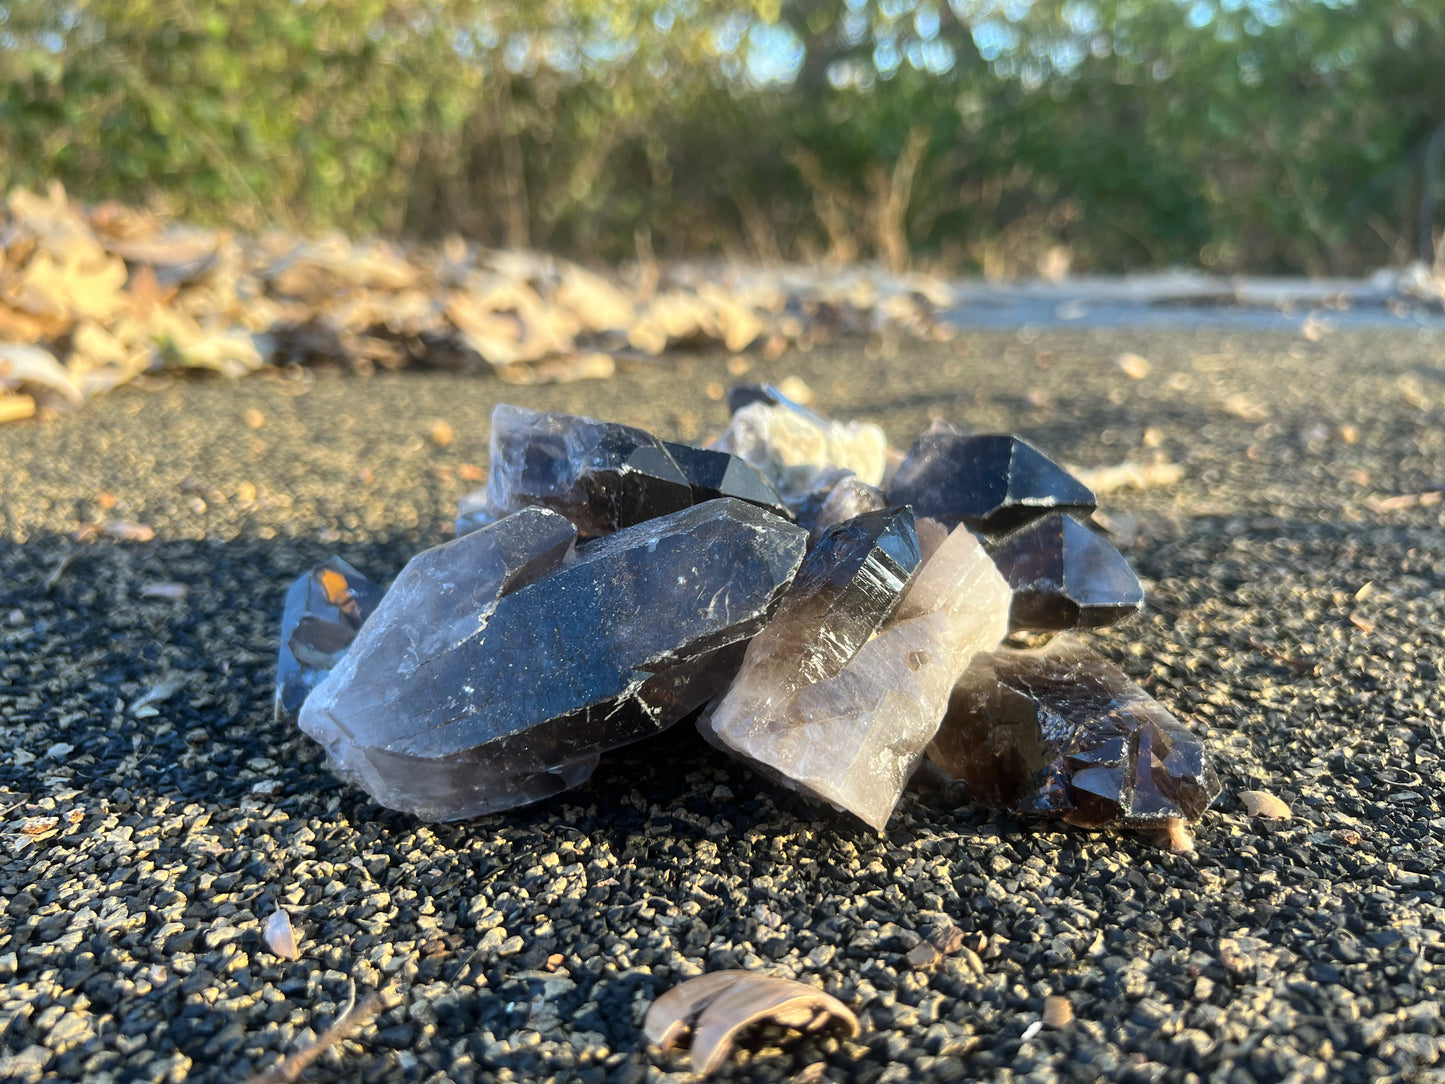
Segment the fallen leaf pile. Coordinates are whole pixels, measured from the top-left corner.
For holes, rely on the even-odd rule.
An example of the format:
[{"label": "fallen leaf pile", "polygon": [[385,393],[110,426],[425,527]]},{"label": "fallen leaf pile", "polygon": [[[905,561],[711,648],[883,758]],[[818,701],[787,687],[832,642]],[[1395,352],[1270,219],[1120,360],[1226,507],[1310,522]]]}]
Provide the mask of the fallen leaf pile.
[{"label": "fallen leaf pile", "polygon": [[650,1007],[643,1026],[647,1038],[668,1052],[690,1031],[692,1070],[704,1076],[714,1073],[725,1063],[739,1032],[755,1023],[769,1022],[811,1033],[837,1021],[851,1038],[859,1033],[858,1019],[843,1003],[815,988],[796,981],[743,970],[726,970],[699,976],[664,993]]},{"label": "fallen leaf pile", "polygon": [[205,368],[233,378],[267,365],[325,361],[362,366],[476,367],[521,384],[611,376],[616,358],[646,358],[679,347],[719,346],[734,352],[757,346],[772,355],[791,345],[806,346],[843,332],[941,333],[934,316],[950,301],[946,286],[926,276],[885,276],[858,269],[834,275],[721,267],[639,268],[633,275],[600,275],[563,260],[526,252],[492,252],[454,237],[435,247],[352,241],[337,234],[313,240],[275,232],[246,237],[174,223],[119,205],[81,206],[54,183],[44,196],[18,188],[0,206],[0,421],[28,417],[39,407],[69,408],[151,370]]}]

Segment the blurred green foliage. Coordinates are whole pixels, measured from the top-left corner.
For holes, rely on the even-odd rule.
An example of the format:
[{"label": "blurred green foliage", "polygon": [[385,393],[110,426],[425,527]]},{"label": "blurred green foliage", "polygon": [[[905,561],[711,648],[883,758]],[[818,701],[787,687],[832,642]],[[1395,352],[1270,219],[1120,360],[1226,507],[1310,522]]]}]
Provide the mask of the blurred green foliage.
[{"label": "blurred green foliage", "polygon": [[937,263],[958,270],[1021,273],[1070,257],[1076,270],[1187,264],[1227,270],[1354,272],[1416,256],[1432,228],[1445,142],[1445,7],[1436,0],[738,0],[554,0],[524,5],[478,0],[13,0],[0,3],[0,187],[58,179],[82,199],[114,197],[200,220],[419,236],[460,232],[496,244],[527,244],[596,259],[622,259],[648,244],[661,254]]}]

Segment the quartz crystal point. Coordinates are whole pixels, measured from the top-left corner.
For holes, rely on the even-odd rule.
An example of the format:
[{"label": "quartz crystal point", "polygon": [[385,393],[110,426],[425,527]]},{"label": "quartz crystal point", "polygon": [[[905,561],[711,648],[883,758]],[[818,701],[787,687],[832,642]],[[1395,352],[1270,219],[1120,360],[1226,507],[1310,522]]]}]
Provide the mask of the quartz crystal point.
[{"label": "quartz crystal point", "polygon": [[[860,632],[880,618],[844,626],[848,635],[835,638],[829,610],[811,601],[814,592],[841,595],[828,547],[863,523],[877,523],[894,513],[869,513],[830,528],[809,557],[773,625],[750,644],[743,668],[727,695],[700,719],[700,728],[709,740],[784,783],[850,812],[881,831],[944,714],[953,685],[976,651],[994,648],[1006,632],[1009,590],[976,538],[961,528],[948,535],[938,525],[922,521],[916,535],[931,554],[877,635],[861,639]],[[872,615],[887,596],[874,589],[853,594],[869,601]],[[888,585],[903,591],[901,565]]]},{"label": "quartz crystal point", "polygon": [[293,722],[304,700],[346,653],[366,618],[375,610],[383,594],[382,589],[340,558],[334,557],[299,578],[289,587],[282,617],[276,679],[274,708],[276,719]]},{"label": "quartz crystal point", "polygon": [[855,475],[847,472],[828,489],[817,511],[805,525],[810,526],[810,539],[816,543],[826,529],[836,524],[868,512],[879,511],[888,508],[888,501],[882,489],[864,482]]},{"label": "quartz crystal point", "polygon": [[698,502],[725,497],[733,497],[761,507],[790,520],[794,517],[775,488],[755,469],[739,457],[723,452],[663,441],[663,446],[677,464],[690,484],[694,500]]},{"label": "quartz crystal point", "polygon": [[496,518],[532,504],[556,510],[574,523],[582,537],[595,537],[683,509],[694,503],[693,485],[658,439],[641,429],[566,414],[542,413],[501,403],[493,411],[491,426],[489,476],[485,502],[463,502],[463,519],[481,512]]},{"label": "quartz crystal point", "polygon": [[306,701],[300,725],[326,748],[334,770],[387,806],[434,820],[455,820],[536,801],[586,780],[600,752],[657,733],[719,693],[735,671],[747,640],[766,625],[804,556],[805,531],[741,500],[721,499],[648,521],[571,551],[574,529],[561,515],[531,507],[417,556],[402,572],[340,666]]},{"label": "quartz crystal point", "polygon": [[887,442],[883,431],[874,424],[834,422],[789,402],[779,404],[758,400],[742,406],[732,415],[729,426],[712,447],[737,455],[759,471],[792,508],[814,496],[823,484],[832,485],[843,473],[852,472],[863,482],[874,486],[881,484],[887,464]]},{"label": "quartz crystal point", "polygon": [[951,526],[961,523],[989,537],[1008,532],[1052,511],[1089,514],[1097,507],[1093,492],[1023,438],[1005,434],[967,435],[941,422],[920,437],[910,449],[893,478],[887,495],[893,504],[911,504],[919,516],[933,517]]},{"label": "quartz crystal point", "polygon": [[1069,516],[1052,513],[990,545],[993,560],[1015,591],[1010,620],[1014,629],[1048,631],[1109,625],[1135,614],[1143,604],[1143,589],[1125,559],[1107,540]]},{"label": "quartz crystal point", "polygon": [[1016,813],[1057,815],[1082,826],[1154,827],[1197,819],[1220,792],[1220,783],[1200,739],[1116,667],[1063,634],[1038,651],[997,651],[977,657],[955,687],[944,724],[928,749],[929,758],[946,773],[966,783],[969,798],[984,805]]}]

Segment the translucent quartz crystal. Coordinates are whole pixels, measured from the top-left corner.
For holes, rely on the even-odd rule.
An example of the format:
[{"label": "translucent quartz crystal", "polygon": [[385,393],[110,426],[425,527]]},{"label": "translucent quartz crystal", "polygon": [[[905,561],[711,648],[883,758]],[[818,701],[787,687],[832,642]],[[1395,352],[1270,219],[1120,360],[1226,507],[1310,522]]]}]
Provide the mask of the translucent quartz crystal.
[{"label": "translucent quartz crystal", "polygon": [[382,589],[340,558],[334,557],[294,581],[287,594],[281,623],[274,706],[276,719],[293,722],[304,700],[346,653],[365,619],[375,610],[383,594]]},{"label": "translucent quartz crystal", "polygon": [[745,642],[767,623],[804,556],[805,532],[776,516],[735,499],[710,501],[624,530],[571,551],[575,530],[561,515],[531,507],[417,556],[405,567],[343,661],[304,704],[299,725],[326,748],[334,770],[387,806],[435,820],[460,819],[541,799],[586,780],[600,752],[655,734],[720,692],[737,668]]},{"label": "translucent quartz crystal", "polygon": [[[937,524],[921,523],[916,534],[931,554],[905,592],[903,565],[892,570],[887,589],[899,592],[897,609],[880,621],[887,594],[876,589],[854,593],[868,602],[868,621],[838,622],[832,611],[806,602],[815,583],[841,594],[827,547],[831,538],[891,513],[870,513],[830,528],[808,559],[773,624],[750,644],[742,669],[726,696],[703,715],[699,725],[708,739],[790,786],[850,812],[881,831],[944,714],[953,685],[976,651],[994,648],[1006,632],[1009,590],[976,538],[962,527],[947,535]],[[869,638],[859,633],[876,621],[881,631]],[[853,566],[879,583],[867,562]]]},{"label": "translucent quartz crystal", "polygon": [[883,431],[874,424],[834,422],[790,403],[780,405],[761,400],[742,405],[732,416],[728,428],[712,446],[739,456],[759,471],[796,511],[794,502],[805,499],[819,489],[820,476],[832,475],[834,481],[845,472],[851,472],[868,485],[880,485],[887,463],[887,442]]},{"label": "translucent quartz crystal", "polygon": [[944,423],[935,423],[910,449],[893,478],[887,494],[891,503],[912,505],[919,516],[933,517],[951,526],[961,523],[989,537],[1008,532],[1052,511],[1074,512],[1087,515],[1097,506],[1092,491],[1024,439],[1008,434],[967,435]]},{"label": "translucent quartz crystal", "polygon": [[487,486],[460,498],[456,526],[458,536],[489,524],[522,507],[539,504],[571,518],[584,537],[594,537],[705,501],[722,497],[736,497],[790,519],[794,518],[777,492],[756,470],[734,455],[659,440],[643,430],[568,414],[545,414],[502,403],[493,412],[491,438],[491,467]]},{"label": "translucent quartz crystal", "polygon": [[976,658],[955,688],[944,724],[928,749],[929,758],[948,774],[964,782],[971,801],[1016,813],[1058,815],[1077,825],[1155,827],[1172,821],[1197,819],[1220,792],[1220,783],[1199,738],[1115,666],[1063,634],[1038,651],[996,651]]},{"label": "translucent quartz crystal", "polygon": [[1045,631],[1105,626],[1134,615],[1143,604],[1143,589],[1124,557],[1104,538],[1068,515],[1050,514],[989,545],[992,558],[1015,592],[1010,616],[1012,628]]},{"label": "translucent quartz crystal", "polygon": [[583,537],[595,537],[691,506],[695,502],[691,483],[657,438],[640,429],[567,414],[543,413],[501,403],[492,412],[490,446],[490,465],[485,510],[495,518],[531,505],[545,506],[571,519]]},{"label": "translucent quartz crystal", "polygon": [[845,474],[828,488],[817,512],[805,525],[810,527],[810,539],[815,543],[827,528],[867,512],[878,511],[888,508],[888,501],[882,489],[864,482],[852,474]]}]

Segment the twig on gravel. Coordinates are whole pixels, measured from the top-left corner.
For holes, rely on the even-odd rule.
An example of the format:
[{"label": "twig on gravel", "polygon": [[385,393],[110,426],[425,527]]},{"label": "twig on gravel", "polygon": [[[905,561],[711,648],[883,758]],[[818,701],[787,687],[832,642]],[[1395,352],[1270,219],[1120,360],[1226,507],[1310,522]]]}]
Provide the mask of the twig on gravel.
[{"label": "twig on gravel", "polygon": [[394,1003],[395,991],[388,987],[370,994],[330,1025],[311,1043],[285,1058],[274,1067],[248,1079],[245,1084],[293,1084],[320,1055],[333,1046],[351,1037]]},{"label": "twig on gravel", "polygon": [[62,555],[55,567],[43,582],[43,589],[48,594],[55,588],[61,577],[76,557],[76,551],[69,550]]}]

